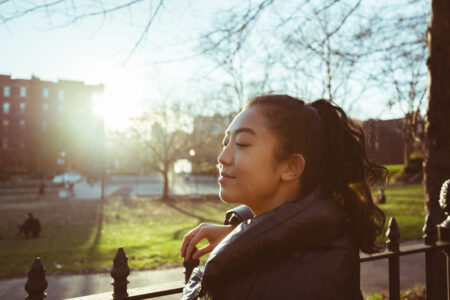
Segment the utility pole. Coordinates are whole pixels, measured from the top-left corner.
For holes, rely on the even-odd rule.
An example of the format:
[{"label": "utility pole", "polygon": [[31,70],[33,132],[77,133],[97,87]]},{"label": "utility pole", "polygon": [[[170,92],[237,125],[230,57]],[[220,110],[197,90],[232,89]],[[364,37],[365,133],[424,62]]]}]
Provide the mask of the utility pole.
[{"label": "utility pole", "polygon": [[105,200],[105,176],[106,170],[105,172],[106,164],[106,157],[107,157],[106,153],[105,138],[104,121],[102,118],[100,125],[100,137],[101,159],[101,201],[102,205],[104,204]]}]

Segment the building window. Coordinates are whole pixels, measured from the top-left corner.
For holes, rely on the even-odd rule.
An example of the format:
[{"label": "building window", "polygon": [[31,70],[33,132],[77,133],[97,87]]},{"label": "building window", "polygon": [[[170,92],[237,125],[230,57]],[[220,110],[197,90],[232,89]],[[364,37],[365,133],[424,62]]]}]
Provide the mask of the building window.
[{"label": "building window", "polygon": [[44,98],[48,98],[49,96],[49,89],[47,88],[43,88],[43,96]]},{"label": "building window", "polygon": [[47,112],[49,107],[48,104],[49,103],[43,103],[43,111],[46,112]]},{"label": "building window", "polygon": [[5,102],[3,104],[3,113],[5,114],[9,114],[10,110],[10,103],[6,102]]},{"label": "building window", "polygon": [[26,87],[22,86],[21,88],[20,86],[20,97],[26,97],[27,91],[26,92]]},{"label": "building window", "polygon": [[9,120],[3,120],[3,127],[7,128],[9,125]]},{"label": "building window", "polygon": [[22,118],[19,122],[19,123],[21,127],[25,127],[26,121],[23,119]]},{"label": "building window", "polygon": [[58,94],[58,98],[59,100],[63,100],[64,98],[64,91],[63,90],[59,90]]},{"label": "building window", "polygon": [[10,87],[8,86],[4,86],[3,91],[4,98],[5,97],[10,97]]},{"label": "building window", "polygon": [[20,111],[21,113],[25,112],[26,107],[26,103],[25,102],[21,102],[20,105]]}]

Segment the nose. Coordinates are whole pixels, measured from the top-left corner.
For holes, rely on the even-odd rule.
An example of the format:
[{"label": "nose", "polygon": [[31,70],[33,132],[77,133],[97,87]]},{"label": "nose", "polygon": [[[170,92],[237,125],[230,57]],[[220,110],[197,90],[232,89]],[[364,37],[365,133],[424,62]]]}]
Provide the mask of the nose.
[{"label": "nose", "polygon": [[222,151],[218,158],[218,160],[219,164],[224,165],[231,165],[232,163],[232,158],[231,147],[230,142],[227,146],[223,147]]}]

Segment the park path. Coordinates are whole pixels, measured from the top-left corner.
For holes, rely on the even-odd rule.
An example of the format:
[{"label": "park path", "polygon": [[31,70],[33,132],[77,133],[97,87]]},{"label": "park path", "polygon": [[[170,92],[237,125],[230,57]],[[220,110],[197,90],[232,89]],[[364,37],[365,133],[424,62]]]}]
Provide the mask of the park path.
[{"label": "park path", "polygon": [[[47,291],[48,295],[45,300],[59,300],[72,297],[77,297],[96,293],[100,293],[112,291],[112,287],[110,284],[112,280],[109,274],[101,274],[77,275],[54,275],[46,277],[49,283]],[[387,294],[388,288],[388,264],[386,259],[375,261],[361,263],[361,288],[363,293],[370,294],[383,291]],[[423,253],[419,253],[400,257],[400,263],[401,289],[403,290],[425,285],[425,260]],[[128,280],[130,281],[129,288],[133,288],[163,283],[173,281],[179,281],[184,279],[183,268],[175,268],[173,269],[131,272]],[[0,280],[0,299],[16,300],[24,299],[25,294],[24,287],[26,278],[17,278],[19,279]],[[157,299],[171,300],[180,299],[180,295],[173,295],[159,298]],[[423,243],[422,241],[412,241],[404,244]]]}]

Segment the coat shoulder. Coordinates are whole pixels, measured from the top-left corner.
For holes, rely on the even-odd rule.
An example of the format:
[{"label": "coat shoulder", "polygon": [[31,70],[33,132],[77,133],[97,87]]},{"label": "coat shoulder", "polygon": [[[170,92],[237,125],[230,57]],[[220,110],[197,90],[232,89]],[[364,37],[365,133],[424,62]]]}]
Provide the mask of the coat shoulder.
[{"label": "coat shoulder", "polygon": [[331,299],[362,300],[359,284],[359,252],[357,247],[351,239],[344,237],[338,239],[329,246],[304,252],[296,252],[285,258],[267,263],[263,263],[258,267],[227,285],[227,291],[223,291],[224,299],[296,299],[309,300]]}]

